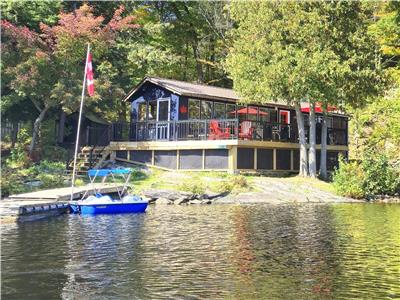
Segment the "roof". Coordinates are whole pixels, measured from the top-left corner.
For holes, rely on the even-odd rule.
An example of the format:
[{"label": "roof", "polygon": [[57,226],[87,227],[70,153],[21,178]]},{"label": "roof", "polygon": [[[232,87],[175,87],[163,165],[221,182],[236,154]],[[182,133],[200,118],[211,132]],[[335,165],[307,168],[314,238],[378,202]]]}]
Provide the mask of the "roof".
[{"label": "roof", "polygon": [[144,83],[149,82],[162,87],[176,94],[183,96],[196,97],[209,99],[226,100],[238,101],[240,99],[238,94],[234,90],[230,89],[211,86],[203,84],[192,83],[170,79],[161,78],[157,77],[146,77],[133,89],[132,89],[124,99],[126,102],[135,92],[139,90]]},{"label": "roof", "polygon": [[[240,96],[232,89],[217,87],[203,84],[195,83],[191,83],[177,80],[154,77],[145,77],[135,88],[130,91],[123,101],[128,101],[132,96],[136,92],[147,82],[150,82],[154,84],[162,87],[172,92],[181,96],[195,97],[207,99],[218,100],[230,100],[233,102],[237,102],[240,100]],[[271,104],[279,105],[288,106],[286,102],[280,101],[270,101]]]},{"label": "roof", "polygon": [[90,112],[86,112],[85,114],[84,112],[84,116],[91,121],[97,123],[105,125],[109,125],[110,123],[106,121],[103,119],[102,119],[96,115]]},{"label": "roof", "polygon": [[[181,96],[195,97],[199,98],[217,100],[230,100],[237,103],[240,99],[239,95],[235,91],[230,89],[212,86],[196,83],[191,83],[177,80],[161,78],[157,77],[150,77],[148,76],[143,79],[136,87],[131,90],[123,100],[124,101],[128,101],[146,82],[150,82],[156,85],[164,88],[172,92]],[[285,100],[272,101],[268,104],[277,105],[287,107],[291,107]],[[259,104],[258,102],[253,104]]]}]

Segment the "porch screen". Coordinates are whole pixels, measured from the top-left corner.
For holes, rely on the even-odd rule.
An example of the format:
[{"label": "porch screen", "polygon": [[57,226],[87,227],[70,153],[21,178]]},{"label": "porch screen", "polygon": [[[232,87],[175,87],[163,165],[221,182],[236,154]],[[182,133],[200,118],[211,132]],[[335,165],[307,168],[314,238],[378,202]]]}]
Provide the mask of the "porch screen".
[{"label": "porch screen", "polygon": [[236,118],[236,104],[228,104],[226,105],[227,117],[228,119],[232,119]]},{"label": "porch screen", "polygon": [[200,119],[200,101],[196,99],[189,99],[188,101],[188,105],[189,119]]},{"label": "porch screen", "polygon": [[179,155],[180,159],[179,164],[179,168],[182,169],[202,169],[202,150],[180,150]]},{"label": "porch screen", "polygon": [[290,170],[291,162],[291,150],[285,149],[277,149],[276,152],[277,157],[276,160],[276,164],[277,170]]},{"label": "porch screen", "polygon": [[206,150],[205,151],[205,169],[227,169],[228,167],[228,150],[226,149],[208,149]]},{"label": "porch screen", "polygon": [[237,168],[240,169],[254,169],[254,149],[252,148],[238,148],[237,151]]},{"label": "porch screen", "polygon": [[149,100],[149,105],[148,120],[156,120],[157,114],[157,100],[151,100],[150,102]]},{"label": "porch screen", "polygon": [[176,169],[176,164],[177,154],[176,150],[156,150],[154,153],[154,165],[170,169]]},{"label": "porch screen", "polygon": [[151,164],[152,160],[152,151],[150,150],[133,150],[131,151],[130,152],[130,159],[131,161],[135,161],[140,163],[144,163]]},{"label": "porch screen", "polygon": [[143,102],[138,104],[138,121],[145,121],[146,119],[146,102]]},{"label": "porch screen", "polygon": [[214,102],[214,114],[213,118],[218,119],[225,119],[226,117],[225,107],[225,103],[219,102]]},{"label": "porch screen", "polygon": [[213,102],[211,101],[201,101],[201,119],[211,119],[212,117]]},{"label": "porch screen", "polygon": [[273,168],[273,150],[271,149],[257,149],[257,169],[264,170],[272,170]]}]

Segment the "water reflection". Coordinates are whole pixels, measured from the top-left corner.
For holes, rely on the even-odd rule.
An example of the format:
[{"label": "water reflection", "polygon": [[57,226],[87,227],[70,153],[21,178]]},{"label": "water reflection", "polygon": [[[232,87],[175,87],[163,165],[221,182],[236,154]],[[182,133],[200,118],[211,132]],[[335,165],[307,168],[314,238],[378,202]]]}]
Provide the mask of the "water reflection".
[{"label": "water reflection", "polygon": [[138,215],[102,216],[86,217],[71,215],[40,222],[21,224],[2,231],[2,295],[8,299],[30,298],[35,299],[85,299],[89,298],[104,299],[114,298],[161,299],[171,298],[208,299],[232,298],[237,299],[328,299],[348,298],[377,299],[400,297],[399,281],[400,271],[399,253],[400,249],[399,224],[400,206],[388,205],[359,205],[343,204],[337,205],[229,206],[152,206],[146,214]]}]

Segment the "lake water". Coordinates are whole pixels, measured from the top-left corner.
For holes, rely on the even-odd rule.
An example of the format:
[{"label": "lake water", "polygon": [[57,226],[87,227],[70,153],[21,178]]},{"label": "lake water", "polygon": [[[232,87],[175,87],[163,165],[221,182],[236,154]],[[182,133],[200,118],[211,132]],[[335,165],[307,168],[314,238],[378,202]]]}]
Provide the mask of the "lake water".
[{"label": "lake water", "polygon": [[222,299],[400,299],[400,205],[359,204],[309,205],[259,205],[163,206],[149,207],[146,214],[132,215],[94,216],[66,215],[35,222],[3,226],[2,231],[1,293],[3,299]]}]

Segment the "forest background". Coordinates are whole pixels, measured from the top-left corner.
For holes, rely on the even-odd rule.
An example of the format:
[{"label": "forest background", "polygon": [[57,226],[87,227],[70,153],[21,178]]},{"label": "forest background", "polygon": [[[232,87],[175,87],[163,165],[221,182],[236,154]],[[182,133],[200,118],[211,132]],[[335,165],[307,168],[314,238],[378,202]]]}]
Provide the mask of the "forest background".
[{"label": "forest background", "polygon": [[[7,156],[2,159],[2,194],[20,191],[15,182],[26,176],[41,173],[40,165],[34,164],[32,158],[39,158],[47,169],[55,166],[47,161],[64,162],[66,153],[57,143],[54,128],[56,119],[78,110],[81,90],[86,42],[92,43],[96,93],[94,97],[87,98],[85,109],[101,115],[108,121],[126,120],[128,110],[121,101],[124,95],[145,76],[156,76],[237,89],[239,93],[244,89],[234,80],[238,70],[228,62],[237,51],[238,33],[243,25],[257,27],[257,19],[244,20],[237,16],[240,3],[235,2],[181,1],[139,1],[132,2],[58,1],[1,1],[2,50],[1,67],[1,109],[2,123],[22,124],[22,129],[2,139],[2,149]],[[350,162],[343,162],[333,178],[339,193],[355,197],[363,197],[376,194],[399,194],[400,142],[400,9],[399,2],[353,2],[367,18],[369,44],[376,49],[374,64],[382,73],[384,84],[376,86],[377,93],[360,97],[352,103],[337,103],[350,117]],[[349,6],[349,2],[342,2],[334,7],[336,12]],[[375,89],[375,81],[364,82]],[[59,168],[64,163],[55,163]]]}]

